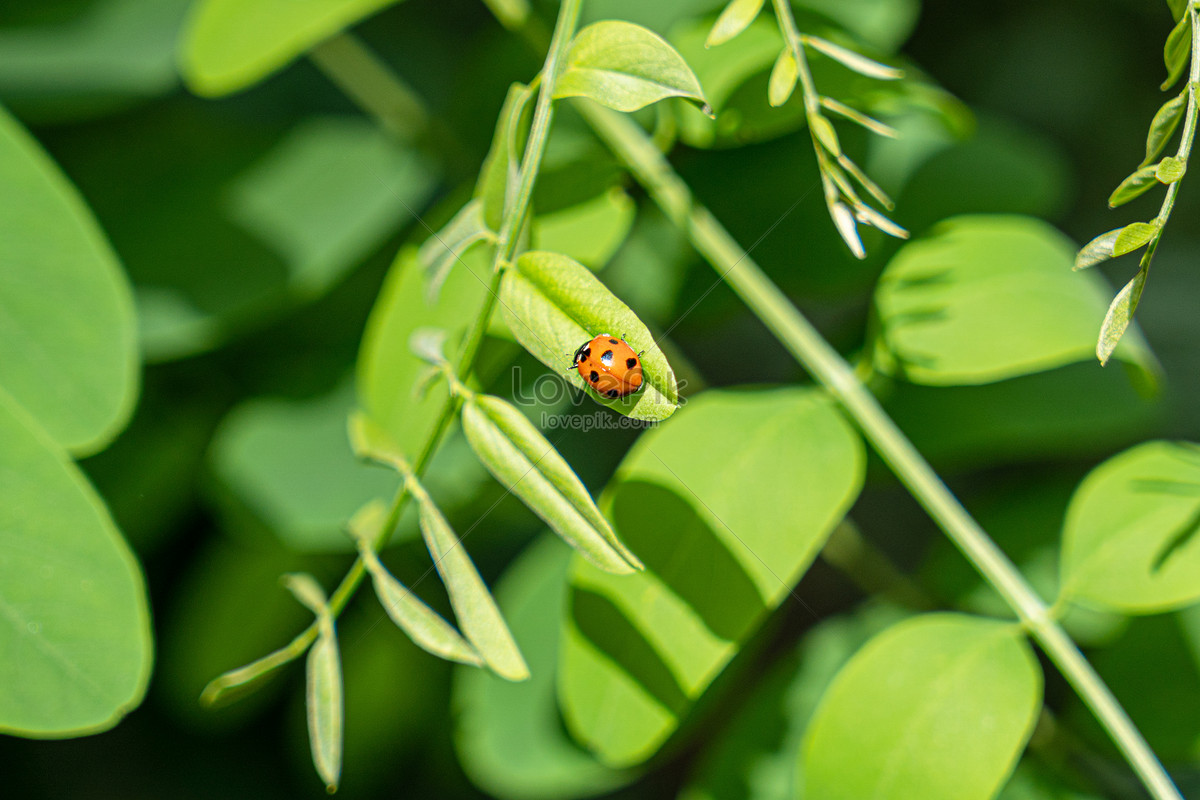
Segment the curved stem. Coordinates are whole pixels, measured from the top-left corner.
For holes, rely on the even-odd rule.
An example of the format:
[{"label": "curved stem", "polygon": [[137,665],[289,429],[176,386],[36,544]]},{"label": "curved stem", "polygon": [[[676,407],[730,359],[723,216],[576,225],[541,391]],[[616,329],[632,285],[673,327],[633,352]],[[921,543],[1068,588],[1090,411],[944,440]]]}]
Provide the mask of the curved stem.
[{"label": "curved stem", "polygon": [[826,341],[706,208],[695,201],[690,191],[642,129],[626,117],[588,103],[576,106],[595,130],[719,274],[807,371],[839,401],[889,467],[953,542],[1018,615],[1022,623],[1095,714],[1156,800],[1182,800],[1169,777],[1113,694],[1052,616],[1044,603],[1013,564],[968,513],[854,373],[853,369]]}]

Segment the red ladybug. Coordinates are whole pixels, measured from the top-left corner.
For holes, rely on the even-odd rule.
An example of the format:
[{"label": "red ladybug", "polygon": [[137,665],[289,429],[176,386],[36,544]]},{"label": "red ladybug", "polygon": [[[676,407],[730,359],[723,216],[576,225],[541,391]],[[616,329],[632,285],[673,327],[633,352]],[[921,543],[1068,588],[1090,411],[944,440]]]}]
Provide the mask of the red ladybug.
[{"label": "red ladybug", "polygon": [[640,390],[643,384],[643,373],[639,356],[625,341],[607,334],[602,334],[580,346],[573,356],[573,363],[580,375],[598,395],[614,399],[628,396]]}]

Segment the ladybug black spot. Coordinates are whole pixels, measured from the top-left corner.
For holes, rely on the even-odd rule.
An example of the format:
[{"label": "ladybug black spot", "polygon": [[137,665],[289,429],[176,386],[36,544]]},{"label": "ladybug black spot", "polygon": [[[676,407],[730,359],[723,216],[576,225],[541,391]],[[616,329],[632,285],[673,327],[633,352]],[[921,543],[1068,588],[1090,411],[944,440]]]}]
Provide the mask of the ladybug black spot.
[{"label": "ladybug black spot", "polygon": [[606,350],[600,357],[601,362],[606,366],[611,366],[613,361],[613,350]]},{"label": "ladybug black spot", "polygon": [[585,348],[582,352],[582,358],[585,359],[589,358],[591,353],[590,348]]},{"label": "ladybug black spot", "polygon": [[636,358],[631,357],[626,360],[626,366],[631,369],[637,366],[638,362]]},{"label": "ladybug black spot", "polygon": [[589,378],[590,382],[594,384],[598,381],[599,376],[596,371],[591,371]]},{"label": "ladybug black spot", "polygon": [[616,389],[611,389],[606,393],[609,398],[615,398],[619,396],[619,391]]},{"label": "ladybug black spot", "polygon": [[614,345],[619,343],[619,339],[611,338],[610,337],[609,342]]}]

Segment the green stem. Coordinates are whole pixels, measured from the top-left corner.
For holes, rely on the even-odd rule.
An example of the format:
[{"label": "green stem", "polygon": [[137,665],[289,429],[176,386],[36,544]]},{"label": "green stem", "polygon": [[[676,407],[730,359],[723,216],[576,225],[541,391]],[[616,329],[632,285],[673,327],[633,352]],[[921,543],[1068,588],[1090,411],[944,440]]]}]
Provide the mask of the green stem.
[{"label": "green stem", "polygon": [[[553,117],[552,90],[579,18],[582,0],[563,0],[541,75],[540,88],[530,132],[524,152],[514,201],[502,222],[492,264],[492,276],[487,297],[458,356],[453,372],[454,382],[460,385],[469,375],[497,300],[503,269],[512,259],[518,245],[518,235],[528,215],[533,192]],[[374,547],[377,551],[384,545],[399,521],[416,479],[423,475],[444,434],[455,416],[459,399],[455,392],[450,392],[438,422],[393,501]],[[285,646],[252,664],[219,677],[209,684],[202,696],[211,702],[229,677],[259,665],[266,667],[262,674],[302,655],[315,640],[320,630],[315,621]],[[357,85],[350,97],[361,102],[383,84],[409,91],[378,59],[353,38],[336,37],[343,40],[334,46],[335,57],[329,58],[328,42],[320,48],[325,54],[318,57],[326,63],[346,63],[342,57],[356,48],[362,50],[355,57],[364,56],[385,72],[387,80],[381,83],[378,76],[367,86]],[[336,618],[344,609],[365,577],[365,565],[361,557],[357,557],[330,597],[328,605],[332,617]],[[350,81],[369,73],[356,69],[337,70],[341,78]]]},{"label": "green stem", "polygon": [[807,59],[800,32],[797,28],[790,4],[790,0],[771,0],[777,21],[787,46],[791,51],[797,66],[797,72],[810,135],[818,162],[820,179],[827,204],[838,201],[838,190],[828,175],[830,170],[829,155],[816,135],[812,121],[814,117],[821,116],[820,99]]},{"label": "green stem", "polygon": [[855,374],[854,370],[825,340],[706,208],[695,201],[687,187],[642,129],[626,117],[591,104],[577,104],[577,108],[665,212],[687,234],[691,242],[803,367],[840,402],[886,463],[968,559],[1004,599],[1100,721],[1154,797],[1160,800],[1180,800],[1180,795],[1135,726],[1094,669],[1049,613],[1046,605],[1011,562],[967,512]]}]

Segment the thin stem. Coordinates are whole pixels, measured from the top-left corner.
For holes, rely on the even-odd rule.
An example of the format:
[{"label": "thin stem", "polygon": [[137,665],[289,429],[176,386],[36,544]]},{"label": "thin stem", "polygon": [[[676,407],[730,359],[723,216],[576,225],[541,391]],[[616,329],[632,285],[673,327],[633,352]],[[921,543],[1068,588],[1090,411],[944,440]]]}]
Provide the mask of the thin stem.
[{"label": "thin stem", "polygon": [[1008,558],[983,531],[857,377],[849,364],[831,347],[709,211],[693,199],[688,188],[641,128],[625,117],[592,104],[578,104],[581,113],[672,220],[684,230],[695,247],[810,374],[838,400],[892,470],[961,551],[1009,605],[1103,725],[1156,800],[1181,800],[1180,795],[1135,726],[1094,669],[1048,612],[1048,608]]},{"label": "thin stem", "polygon": [[[1191,21],[1192,37],[1189,76],[1187,88],[1189,96],[1179,148],[1175,157],[1186,165],[1190,154],[1196,130],[1197,116],[1197,90],[1200,83],[1200,13],[1194,3],[1189,3],[1188,11]],[[1161,224],[1155,242],[1160,237],[1163,228],[1173,209],[1183,177],[1169,184],[1160,212],[1156,218]]]},{"label": "thin stem", "polygon": [[[456,360],[451,383],[461,385],[469,374],[496,303],[504,267],[512,260],[518,245],[518,235],[526,219],[553,117],[552,91],[564,56],[578,22],[582,0],[563,0],[541,75],[540,88],[531,128],[523,156],[515,200],[502,221],[492,264],[492,276],[487,297]],[[399,522],[413,485],[422,476],[457,411],[459,396],[451,390],[438,423],[396,494],[373,548],[377,551],[382,548]],[[344,57],[351,52],[360,63],[371,62],[385,73],[381,82],[379,74],[366,86],[355,84],[354,91],[348,91],[352,99],[362,102],[382,85],[409,90],[388,68],[355,39],[343,36],[333,50],[324,49],[323,62],[341,65],[347,63]],[[361,557],[357,557],[328,600],[330,614],[334,619],[342,612],[365,576],[365,565]],[[256,663],[267,663],[272,669],[303,654],[318,636],[318,623],[314,621],[288,644]],[[354,81],[370,72],[339,67],[336,71],[340,80]],[[242,672],[244,668],[222,675],[210,683],[203,696],[207,696],[229,675]],[[371,107],[370,112],[383,122]]]},{"label": "thin stem", "polygon": [[827,203],[832,203],[838,200],[838,191],[829,176],[829,156],[816,134],[812,119],[820,115],[820,96],[816,88],[807,59],[801,36],[796,24],[790,5],[790,0],[772,0],[773,8],[781,31],[796,63],[799,83],[810,135],[818,162],[820,179]]},{"label": "thin stem", "polygon": [[338,88],[376,120],[381,126],[402,141],[413,141],[425,132],[430,119],[423,100],[404,83],[398,80],[388,66],[353,34],[343,33],[329,38],[309,51],[308,56],[314,63]]}]

